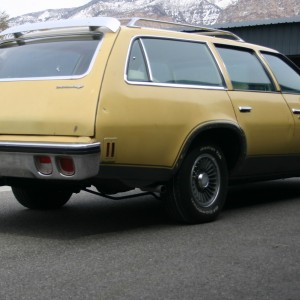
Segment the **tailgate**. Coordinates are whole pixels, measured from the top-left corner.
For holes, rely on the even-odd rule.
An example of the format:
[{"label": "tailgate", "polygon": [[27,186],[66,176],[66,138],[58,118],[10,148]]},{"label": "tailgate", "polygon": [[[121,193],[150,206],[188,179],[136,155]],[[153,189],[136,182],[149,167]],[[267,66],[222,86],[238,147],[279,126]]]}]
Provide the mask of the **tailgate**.
[{"label": "tailgate", "polygon": [[91,83],[87,84],[87,79],[76,80],[45,80],[5,82],[0,82],[0,134],[27,135],[58,135],[81,136],[94,136],[94,123],[100,83],[96,82],[97,86],[91,86]]},{"label": "tailgate", "polygon": [[21,39],[17,39],[2,43],[0,51],[0,134],[13,135],[47,135],[94,136],[95,116],[101,80],[105,58],[99,61],[99,49],[103,39],[103,33],[91,34],[76,36],[33,37]]}]

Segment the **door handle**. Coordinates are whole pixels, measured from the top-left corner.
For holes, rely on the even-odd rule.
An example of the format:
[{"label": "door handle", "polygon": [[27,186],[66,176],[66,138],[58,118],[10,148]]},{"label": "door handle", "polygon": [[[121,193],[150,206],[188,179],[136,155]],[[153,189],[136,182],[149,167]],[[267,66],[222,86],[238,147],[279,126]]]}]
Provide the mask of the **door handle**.
[{"label": "door handle", "polygon": [[247,113],[252,111],[252,107],[248,106],[239,106],[239,111],[243,113]]},{"label": "door handle", "polygon": [[292,111],[294,115],[295,114],[299,115],[300,113],[300,109],[294,109],[293,107]]}]

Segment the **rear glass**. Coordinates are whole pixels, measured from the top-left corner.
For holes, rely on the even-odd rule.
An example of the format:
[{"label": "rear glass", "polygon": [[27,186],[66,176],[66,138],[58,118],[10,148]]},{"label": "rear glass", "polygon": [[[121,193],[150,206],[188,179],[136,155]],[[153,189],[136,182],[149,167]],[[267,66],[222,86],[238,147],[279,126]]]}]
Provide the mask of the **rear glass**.
[{"label": "rear glass", "polygon": [[81,38],[67,39],[62,40],[62,39],[34,41],[22,41],[18,43],[11,43],[11,45],[3,44],[0,48],[0,79],[34,78],[45,77],[53,77],[76,76],[81,75],[87,72],[90,65],[96,49],[99,43],[99,39],[92,39],[92,37]]}]

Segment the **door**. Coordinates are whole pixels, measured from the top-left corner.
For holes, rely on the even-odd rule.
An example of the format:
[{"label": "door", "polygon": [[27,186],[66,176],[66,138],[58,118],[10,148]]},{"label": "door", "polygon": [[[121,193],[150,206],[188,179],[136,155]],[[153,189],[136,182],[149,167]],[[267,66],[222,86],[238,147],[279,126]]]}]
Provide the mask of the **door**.
[{"label": "door", "polygon": [[254,51],[250,49],[239,47],[230,47],[219,45],[217,48],[224,62],[232,84],[232,90],[228,91],[238,121],[246,136],[247,142],[247,159],[243,167],[235,176],[259,177],[260,176],[270,177],[278,176],[284,172],[290,172],[293,166],[287,168],[287,162],[289,158],[287,154],[291,153],[294,128],[294,121],[290,109],[281,93],[276,90],[275,86],[260,60]]},{"label": "door", "polygon": [[265,52],[263,52],[262,55],[267,61],[271,67],[280,85],[283,96],[285,99],[293,116],[295,126],[293,138],[292,143],[292,153],[296,154],[300,154],[300,72],[298,68],[294,65],[285,57],[283,55]]},{"label": "door", "polygon": [[290,110],[281,94],[277,92],[275,87],[259,59],[253,50],[240,47],[227,47],[219,45],[217,48],[225,64],[232,82],[233,90],[228,91],[230,97],[239,123],[246,135],[248,144],[248,156],[279,155],[289,153],[291,147],[291,143],[293,132],[293,119]]}]

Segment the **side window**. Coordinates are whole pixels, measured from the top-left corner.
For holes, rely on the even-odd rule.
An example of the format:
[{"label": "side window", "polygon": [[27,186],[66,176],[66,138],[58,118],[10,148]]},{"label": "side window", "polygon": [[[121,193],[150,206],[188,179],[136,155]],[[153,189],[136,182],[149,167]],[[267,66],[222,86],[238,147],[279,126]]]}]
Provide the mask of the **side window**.
[{"label": "side window", "polygon": [[278,81],[281,87],[282,91],[282,92],[291,93],[300,93],[300,73],[296,66],[295,66],[284,57],[285,56],[275,54],[267,53],[262,53],[263,57],[266,59],[274,73],[274,74]]},{"label": "side window", "polygon": [[225,47],[222,45],[216,45],[217,48],[224,62],[231,79],[234,90],[261,91],[275,91],[275,87],[263,66],[254,52],[250,49],[238,48]]},{"label": "side window", "polygon": [[143,81],[141,82],[149,81],[149,78],[147,70],[143,53],[141,48],[140,39],[139,41],[138,39],[133,42],[131,50],[128,61],[127,74],[127,79],[131,81]]},{"label": "side window", "polygon": [[149,62],[150,68],[151,80],[154,82],[172,84],[197,85],[219,87],[224,87],[223,80],[217,67],[213,57],[206,44],[202,43],[158,38],[142,38],[142,42]]}]

